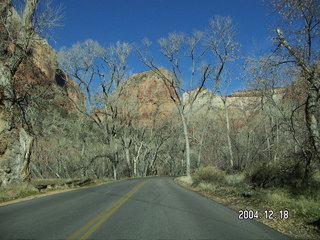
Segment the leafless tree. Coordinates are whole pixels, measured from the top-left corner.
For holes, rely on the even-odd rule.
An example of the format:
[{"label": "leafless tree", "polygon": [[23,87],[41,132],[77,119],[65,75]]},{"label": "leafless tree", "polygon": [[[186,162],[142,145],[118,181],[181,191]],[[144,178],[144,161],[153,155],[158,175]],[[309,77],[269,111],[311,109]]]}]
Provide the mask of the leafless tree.
[{"label": "leafless tree", "polygon": [[[160,50],[164,57],[168,60],[170,68],[169,73],[160,68],[153,60],[150,53],[146,54],[140,51],[139,53],[143,62],[163,80],[171,95],[172,100],[173,100],[178,111],[183,129],[185,144],[185,153],[186,173],[189,177],[191,172],[190,157],[189,124],[190,117],[192,113],[192,106],[203,86],[211,74],[211,69],[210,65],[203,62],[203,58],[206,52],[206,48],[203,48],[200,44],[203,38],[203,33],[198,31],[193,33],[190,37],[186,37],[183,33],[171,33],[165,38],[159,39]],[[199,87],[196,94],[189,94],[185,102],[182,98],[183,93],[194,88],[196,83]],[[185,65],[188,65],[190,69],[189,73],[184,70]],[[189,80],[185,81],[187,77]],[[199,81],[195,82],[197,78]]]},{"label": "leafless tree", "polygon": [[230,124],[229,115],[226,96],[228,88],[231,82],[230,78],[228,75],[230,71],[227,69],[229,63],[234,61],[239,58],[238,54],[241,46],[237,43],[236,39],[237,29],[233,23],[232,19],[229,17],[225,17],[217,16],[210,21],[210,25],[207,31],[207,43],[210,50],[216,62],[215,67],[214,82],[214,88],[216,88],[223,103],[224,109],[224,113],[226,125],[226,136],[227,136],[231,168],[233,169],[234,161],[231,138],[230,135]]},{"label": "leafless tree", "polygon": [[[59,51],[59,62],[62,69],[70,76],[75,79],[81,88],[85,93],[87,103],[85,107],[74,102],[77,109],[95,123],[103,134],[102,141],[105,146],[106,153],[105,157],[112,162],[113,174],[115,179],[117,176],[117,166],[119,162],[119,154],[122,141],[127,144],[127,138],[120,133],[125,125],[130,125],[130,119],[123,116],[124,113],[119,111],[115,97],[111,98],[111,94],[116,90],[127,77],[127,60],[130,54],[131,48],[129,44],[117,42],[116,44],[112,44],[106,48],[102,47],[98,42],[92,40],[88,40],[82,43],[77,43],[69,49],[63,48]],[[126,154],[128,149],[125,144]],[[109,148],[112,144],[113,149]],[[126,162],[130,161],[129,157]]]},{"label": "leafless tree", "polygon": [[[21,180],[28,180],[30,175],[30,170],[29,166],[30,160],[30,153],[34,137],[30,126],[26,125],[28,123],[25,117],[27,92],[21,96],[18,94],[14,84],[14,77],[18,70],[21,63],[29,61],[32,57],[31,48],[36,41],[41,41],[39,34],[40,28],[43,33],[51,27],[57,24],[60,19],[59,11],[55,12],[48,6],[46,11],[38,10],[39,4],[39,0],[26,0],[18,13],[14,5],[12,0],[1,0],[0,5],[0,68],[0,134],[4,134],[8,130],[16,128],[19,124],[23,126],[19,130],[21,149],[21,171],[18,170]],[[16,121],[15,117],[22,115],[20,123]],[[51,18],[47,15],[51,13]],[[48,18],[44,21],[46,17]]]},{"label": "leafless tree", "polygon": [[[281,50],[285,51],[283,56],[284,60],[280,63],[292,63],[299,67],[301,71],[300,77],[306,84],[306,91],[307,97],[305,107],[306,124],[308,129],[310,139],[311,151],[313,155],[307,163],[309,166],[311,159],[318,158],[320,150],[320,140],[318,112],[319,106],[320,70],[319,48],[320,24],[320,4],[319,0],[292,0],[284,1],[276,0],[272,2],[272,6],[280,15],[286,24],[284,28],[279,26],[276,30],[276,40],[278,43],[278,47],[276,50],[281,54]],[[306,171],[306,176],[309,174]]]}]

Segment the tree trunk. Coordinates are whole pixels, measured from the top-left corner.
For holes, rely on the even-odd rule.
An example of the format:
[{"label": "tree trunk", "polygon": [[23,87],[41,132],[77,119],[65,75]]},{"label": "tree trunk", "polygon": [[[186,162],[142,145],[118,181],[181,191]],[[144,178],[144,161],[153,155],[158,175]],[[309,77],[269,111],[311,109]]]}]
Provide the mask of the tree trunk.
[{"label": "tree trunk", "polygon": [[284,37],[281,29],[277,29],[278,38],[283,46],[289,51],[290,55],[296,59],[296,64],[302,68],[305,78],[309,82],[310,86],[307,92],[307,100],[305,108],[306,119],[306,123],[309,133],[312,146],[315,153],[319,156],[320,148],[320,136],[318,127],[319,127],[318,121],[316,117],[317,109],[317,103],[320,96],[319,92],[320,84],[320,61],[316,62],[314,66],[310,66],[310,64],[306,63],[302,57],[301,53],[300,53],[294,48],[290,45]]},{"label": "tree trunk", "polygon": [[268,155],[270,161],[272,157],[272,151],[271,147],[270,140],[266,124],[264,124],[265,131],[265,135],[267,143]]},{"label": "tree trunk", "polygon": [[204,136],[203,132],[200,140],[199,147],[197,162],[197,166],[199,169],[201,162],[201,155],[203,143],[203,134]]},{"label": "tree trunk", "polygon": [[129,148],[125,147],[125,152],[127,164],[127,166],[130,172],[130,176],[131,174],[131,168],[132,170],[131,166],[130,155]]},{"label": "tree trunk", "polygon": [[[247,165],[248,165],[251,154],[250,155],[251,148],[249,147],[250,143],[250,132],[248,132],[247,140],[246,149],[247,149],[246,156],[246,161],[244,165],[244,167],[245,169]],[[239,165],[239,169],[242,170],[242,163],[240,167]]]},{"label": "tree trunk", "polygon": [[136,176],[137,176],[137,160],[134,156],[133,163],[133,175]]},{"label": "tree trunk", "polygon": [[316,116],[318,111],[319,111],[317,106],[318,104],[319,94],[318,90],[320,86],[320,78],[319,73],[320,69],[320,63],[319,63],[315,70],[315,74],[308,80],[311,84],[308,93],[305,111],[306,113],[306,120],[308,129],[310,134],[310,139],[314,150],[318,155],[320,152],[320,142],[319,125],[318,120]]},{"label": "tree trunk", "polygon": [[116,164],[112,164],[113,170],[113,177],[116,181],[117,177],[117,168]]},{"label": "tree trunk", "polygon": [[134,172],[134,176],[137,176],[137,163],[140,153],[143,143],[141,143],[137,151],[137,155],[134,157],[133,162],[134,166],[133,170]]},{"label": "tree trunk", "polygon": [[226,102],[227,101],[223,100],[224,106],[225,119],[226,123],[227,133],[227,138],[229,151],[230,159],[230,165],[232,169],[234,165],[233,153],[232,149],[232,145],[230,135],[230,127],[228,111],[227,107]]},{"label": "tree trunk", "polygon": [[22,158],[21,167],[21,174],[20,178],[22,182],[26,182],[30,181],[30,160],[31,152],[33,144],[34,138],[31,136],[22,128],[20,132],[20,146]]},{"label": "tree trunk", "polygon": [[187,176],[191,176],[190,161],[190,150],[189,135],[187,125],[187,123],[184,115],[181,111],[180,113],[183,125],[183,130],[185,141],[185,146],[186,168],[186,174]]},{"label": "tree trunk", "polygon": [[[199,147],[198,156],[197,163],[197,167],[200,167],[201,161],[201,156],[203,144],[205,135],[206,135],[207,128],[208,126],[209,120],[206,120],[204,128],[203,128],[200,140]],[[211,100],[210,103],[211,105]]]},{"label": "tree trunk", "polygon": [[161,147],[161,144],[158,144],[155,152],[149,165],[148,163],[147,165],[144,172],[144,176],[147,176],[147,172],[148,173],[150,169],[153,169],[155,161],[156,161],[160,147]]},{"label": "tree trunk", "polygon": [[279,126],[277,120],[276,123],[276,140],[274,154],[273,159],[275,163],[277,160],[278,151],[279,139]]}]

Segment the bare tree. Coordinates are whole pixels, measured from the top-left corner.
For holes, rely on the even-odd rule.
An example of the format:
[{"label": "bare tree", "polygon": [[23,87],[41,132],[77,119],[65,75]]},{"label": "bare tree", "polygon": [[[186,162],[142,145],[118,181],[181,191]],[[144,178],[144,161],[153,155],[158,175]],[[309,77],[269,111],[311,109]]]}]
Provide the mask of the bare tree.
[{"label": "bare tree", "polygon": [[[130,118],[125,118],[124,113],[119,111],[115,94],[111,99],[111,94],[116,90],[127,77],[127,71],[126,67],[131,48],[129,44],[117,42],[116,44],[112,44],[106,48],[102,47],[98,42],[91,40],[73,45],[70,49],[62,48],[59,52],[59,62],[62,69],[70,76],[75,79],[85,93],[87,102],[86,109],[75,102],[74,103],[79,111],[93,121],[103,134],[102,142],[105,146],[105,156],[112,164],[114,178],[117,178],[117,166],[119,162],[119,157],[120,147],[123,141],[127,144],[127,140],[119,133],[123,131],[124,126],[130,126]],[[128,153],[130,146],[125,146],[125,152]],[[127,157],[127,162],[130,162],[130,158]],[[111,150],[110,146],[114,147]]]},{"label": "bare tree", "polygon": [[217,16],[210,21],[210,25],[207,31],[207,43],[210,50],[212,54],[216,61],[215,67],[214,82],[215,86],[213,87],[217,89],[220,97],[223,103],[224,109],[224,113],[226,125],[226,136],[227,136],[231,168],[233,169],[234,161],[231,138],[230,135],[230,124],[228,108],[227,103],[226,92],[231,82],[229,75],[228,77],[229,72],[227,68],[229,63],[235,61],[238,57],[237,55],[239,51],[239,45],[236,40],[236,36],[237,30],[233,23],[232,19],[229,17],[225,17]]},{"label": "bare tree", "polygon": [[[33,141],[33,134],[28,122],[25,117],[27,92],[24,94],[17,94],[18,89],[15,89],[14,78],[22,62],[30,61],[32,57],[31,49],[35,41],[41,40],[38,34],[40,29],[44,30],[54,25],[60,20],[59,16],[52,12],[48,6],[47,12],[36,11],[39,5],[39,0],[26,0],[21,8],[20,14],[17,12],[12,0],[2,0],[0,3],[0,56],[0,134],[5,134],[7,130],[11,130],[15,128],[19,128],[21,159],[21,163],[18,172],[20,180],[28,180],[30,175],[30,170],[29,166],[30,160],[30,153]],[[42,21],[49,13],[53,13],[52,18],[48,18],[46,22]],[[16,116],[22,116],[19,121],[16,121]],[[23,127],[16,127],[20,124]]]},{"label": "bare tree", "polygon": [[[306,119],[306,123],[308,130],[310,139],[311,151],[313,154],[312,160],[318,158],[320,150],[319,120],[317,116],[319,113],[319,105],[318,101],[320,96],[319,92],[320,84],[319,40],[320,32],[320,4],[319,0],[304,0],[306,1],[296,0],[280,1],[272,1],[272,5],[286,23],[286,27],[281,29],[279,26],[276,30],[277,41],[279,44],[277,50],[283,49],[285,51],[284,60],[280,63],[293,63],[301,69],[301,78],[306,84],[306,88],[307,98],[305,106]],[[308,161],[306,165],[310,165],[310,161]],[[307,169],[306,176],[309,174]]]},{"label": "bare tree", "polygon": [[[169,72],[165,71],[155,64],[149,52],[146,54],[139,52],[143,62],[163,80],[170,93],[172,99],[178,111],[183,128],[183,132],[185,144],[185,153],[186,173],[189,177],[191,173],[190,154],[189,127],[189,122],[192,111],[192,106],[203,86],[211,74],[211,66],[202,62],[204,56],[206,52],[206,48],[201,48],[200,44],[203,38],[203,33],[198,31],[193,33],[190,37],[186,37],[183,33],[170,33],[167,38],[163,38],[159,39],[160,50],[164,57],[168,60],[170,68]],[[183,102],[182,95],[188,89],[193,89],[197,78],[199,80],[197,83],[199,87],[196,94],[189,94],[187,99]],[[189,65],[190,71],[188,74],[184,69],[185,65]],[[147,47],[151,43],[147,42]],[[185,78],[189,79],[187,82]]]}]

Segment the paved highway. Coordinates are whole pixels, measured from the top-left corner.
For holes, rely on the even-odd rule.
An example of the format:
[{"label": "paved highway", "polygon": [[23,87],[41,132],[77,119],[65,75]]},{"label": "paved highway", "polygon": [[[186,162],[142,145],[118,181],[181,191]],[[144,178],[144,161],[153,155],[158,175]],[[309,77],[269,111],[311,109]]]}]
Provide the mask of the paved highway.
[{"label": "paved highway", "polygon": [[125,180],[48,196],[0,207],[0,239],[127,239],[237,239],[289,239],[284,235],[260,223],[250,220],[238,220],[238,213],[193,192],[183,188],[173,182],[172,178],[154,178]]}]

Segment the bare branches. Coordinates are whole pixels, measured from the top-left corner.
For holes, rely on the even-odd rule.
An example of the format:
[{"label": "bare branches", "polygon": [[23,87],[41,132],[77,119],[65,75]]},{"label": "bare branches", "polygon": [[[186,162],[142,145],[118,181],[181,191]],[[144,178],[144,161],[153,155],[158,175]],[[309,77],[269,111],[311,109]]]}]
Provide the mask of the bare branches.
[{"label": "bare branches", "polygon": [[[306,124],[310,136],[309,142],[313,147],[314,157],[320,154],[320,144],[319,121],[317,117],[318,113],[318,104],[320,83],[319,74],[319,66],[320,54],[317,48],[319,48],[319,43],[315,40],[319,40],[320,24],[320,4],[319,0],[307,0],[303,1],[295,0],[290,0],[288,1],[273,1],[273,5],[274,7],[284,19],[289,20],[289,24],[286,30],[290,30],[297,28],[298,30],[294,31],[288,36],[285,37],[283,33],[279,28],[276,30],[278,39],[281,45],[287,50],[288,58],[294,59],[296,65],[302,69],[302,73],[300,75],[301,80],[308,83],[308,89],[306,89],[307,97],[305,107],[305,116]],[[295,35],[298,39],[292,39]]]},{"label": "bare branches", "polygon": [[[210,27],[204,32],[196,31],[189,36],[185,34],[174,32],[167,35],[169,36],[159,39],[160,51],[167,60],[170,66],[170,74],[169,78],[163,74],[161,70],[154,61],[151,54],[148,50],[150,46],[150,41],[144,41],[147,51],[143,52],[138,50],[138,52],[143,62],[163,79],[168,89],[174,89],[174,91],[171,90],[171,96],[176,106],[180,116],[185,140],[187,175],[190,175],[190,161],[189,128],[189,121],[192,114],[193,105],[203,89],[204,84],[212,78],[215,82],[220,81],[226,64],[237,59],[237,54],[239,50],[239,45],[235,40],[236,29],[233,24],[231,18],[227,17],[217,17],[210,22]],[[207,59],[211,63],[205,63]],[[213,54],[209,56],[209,51]]]},{"label": "bare branches", "polygon": [[310,74],[311,74],[311,70],[305,63],[303,57],[303,55],[294,49],[287,41],[284,37],[282,32],[279,28],[277,29],[276,30],[277,34],[279,39],[281,43],[289,52],[296,60],[297,65],[303,68],[303,70]]},{"label": "bare branches", "polygon": [[[104,63],[106,64],[101,67],[108,73],[108,77],[100,74],[101,83],[104,89],[108,90],[104,93],[110,92],[119,86],[119,84],[127,77],[127,62],[130,55],[132,49],[131,45],[125,42],[123,43],[118,41],[116,44],[112,44],[103,51],[101,56]],[[106,80],[110,82],[108,84]]]},{"label": "bare branches", "polygon": [[170,33],[167,38],[160,38],[159,40],[160,50],[163,55],[167,57],[169,61],[177,67],[179,58],[181,58],[181,53],[183,45],[184,45],[185,37],[183,33],[179,33],[173,32],[174,33]]},{"label": "bare branches", "polygon": [[235,61],[238,57],[240,46],[236,39],[237,29],[233,23],[232,19],[229,17],[225,17],[217,16],[210,21],[210,25],[206,32],[207,36],[207,41],[206,43],[209,49],[212,53],[214,58],[217,58],[218,62],[215,66],[216,71],[215,74],[215,80],[217,83],[221,80],[221,76],[227,62]]},{"label": "bare branches", "polygon": [[40,2],[36,11],[35,10],[35,15],[33,19],[33,25],[36,32],[38,34],[48,39],[53,37],[52,36],[52,31],[54,28],[62,26],[62,22],[64,15],[63,11],[64,11],[63,5],[59,5],[54,7],[52,5],[52,0],[47,0],[45,1],[40,1]]},{"label": "bare branches", "polygon": [[104,50],[98,42],[91,40],[87,40],[82,43],[77,43],[73,45],[71,49],[61,48],[58,54],[58,59],[60,66],[67,74],[71,76],[77,80],[79,85],[86,92],[88,102],[93,105],[92,95],[92,91],[91,86],[93,81],[96,74],[97,58],[99,58]]},{"label": "bare branches", "polygon": [[[271,4],[274,9],[281,15],[285,23],[281,31],[279,27],[276,31],[278,39],[283,46],[288,50],[289,56],[294,57],[298,64],[303,68],[305,68],[302,63],[309,65],[315,64],[319,59],[319,43],[317,39],[320,35],[320,0],[307,0],[303,1],[297,0],[291,0],[285,1],[273,0]],[[285,38],[283,32],[288,34]]]}]

